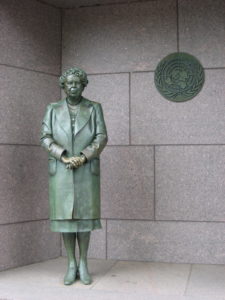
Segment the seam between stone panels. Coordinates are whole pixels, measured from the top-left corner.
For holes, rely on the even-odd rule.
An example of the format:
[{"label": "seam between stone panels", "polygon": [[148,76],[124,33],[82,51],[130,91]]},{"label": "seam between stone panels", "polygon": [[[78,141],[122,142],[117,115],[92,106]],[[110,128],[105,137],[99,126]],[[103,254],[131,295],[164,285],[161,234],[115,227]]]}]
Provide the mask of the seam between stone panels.
[{"label": "seam between stone panels", "polygon": [[155,153],[155,144],[153,147],[153,173],[154,171],[153,175],[154,173],[153,177],[154,175],[154,180],[153,184],[154,184],[153,190],[154,196],[153,200],[154,210],[154,215],[153,217],[155,222],[156,218],[156,168]]},{"label": "seam between stone panels", "polygon": [[180,52],[179,37],[179,0],[176,0],[176,10],[177,24],[176,23],[177,27],[177,52]]},{"label": "seam between stone panels", "polygon": [[[88,76],[93,76],[97,75],[95,76],[102,75],[112,75],[121,74],[138,73],[153,73],[156,71],[154,70],[135,70],[129,71],[128,69],[128,71],[112,72],[104,72],[92,73],[88,73]],[[225,67],[205,67],[202,69],[207,70],[225,70]]]},{"label": "seam between stone panels", "polygon": [[225,146],[225,144],[133,144],[129,145],[127,144],[121,145],[123,144],[119,145],[120,144],[116,145],[116,144],[114,145],[107,145],[107,147],[122,146],[120,147],[125,146],[123,147],[132,146],[153,146],[151,147],[156,146]]},{"label": "seam between stone panels", "polygon": [[42,71],[32,69],[18,66],[8,64],[0,63],[0,66],[4,66],[10,68],[18,69],[20,70],[32,72],[40,74],[48,75],[51,76],[58,77],[58,74],[55,74]]},{"label": "seam between stone panels", "polygon": [[188,276],[186,285],[183,296],[185,296],[187,293],[188,288],[190,281],[192,270],[192,263],[190,266],[189,275]]},{"label": "seam between stone panels", "polygon": [[145,70],[141,71],[135,70],[137,71],[132,71],[132,73],[148,73],[155,72],[155,70]]},{"label": "seam between stone panels", "polygon": [[205,67],[204,70],[225,70],[225,67],[207,67],[209,68]]},{"label": "seam between stone panels", "polygon": [[[116,144],[114,145],[108,145],[105,147],[143,147],[148,146],[152,147],[157,146],[175,146],[173,147],[180,146],[225,146],[225,144],[130,144],[132,145],[126,144]],[[38,144],[29,144],[5,143],[0,143],[0,146],[25,146],[42,147]]]},{"label": "seam between stone panels", "polygon": [[107,231],[107,219],[105,219],[106,223],[106,234],[105,235],[106,243],[105,248],[106,246],[105,251],[105,255],[107,261],[108,258],[108,245],[107,240],[108,236]]},{"label": "seam between stone panels", "polygon": [[41,147],[41,145],[35,144],[18,144],[4,143],[0,143],[0,146],[28,146],[37,147]]},{"label": "seam between stone panels", "polygon": [[88,76],[94,76],[109,75],[113,75],[124,74],[128,74],[131,72],[127,71],[123,71],[125,72],[122,71],[120,72],[104,72],[100,73],[102,72],[96,73],[87,73]]},{"label": "seam between stone panels", "polygon": [[62,234],[60,232],[60,256],[64,256],[62,254]]},{"label": "seam between stone panels", "polygon": [[63,9],[79,9],[77,8],[81,9],[84,8],[101,7],[109,6],[124,5],[139,3],[152,2],[156,2],[159,0],[137,0],[132,2],[126,1],[120,2],[114,3],[116,2],[105,3],[99,4],[87,5],[83,5],[82,7],[82,5],[75,7],[67,7]]},{"label": "seam between stone panels", "polygon": [[137,73],[145,73],[154,72],[154,70],[150,70],[136,71],[131,71],[127,70],[129,71],[125,71],[111,72],[105,72],[91,73],[87,73],[88,76],[93,76],[97,75],[95,76],[108,75],[115,75],[122,74]]},{"label": "seam between stone panels", "polygon": [[0,226],[7,225],[11,225],[23,223],[35,222],[44,221],[49,221],[49,218],[45,219],[28,220],[21,221],[6,223],[1,223]]},{"label": "seam between stone panels", "polygon": [[53,4],[48,3],[42,0],[36,0],[37,2],[42,4],[56,9],[60,9],[62,7],[56,6]]},{"label": "seam between stone panels", "polygon": [[216,221],[192,220],[176,220],[178,219],[170,220],[161,220],[155,219],[157,220],[149,219],[125,219],[109,218],[106,220],[111,221],[129,221],[148,222],[152,222],[157,223],[162,222],[179,223],[214,223],[225,224],[225,221]]},{"label": "seam between stone panels", "polygon": [[129,145],[131,145],[131,73],[129,73],[129,77],[128,88],[129,89],[128,92],[128,98],[129,96],[128,100],[129,102],[128,101],[129,105],[128,103],[129,107],[128,105],[129,115]]},{"label": "seam between stone panels", "polygon": [[[62,73],[62,64],[63,48],[63,10],[61,7],[60,12],[60,31],[61,29],[60,35],[61,33],[60,40],[60,76]],[[60,92],[61,94],[61,90],[60,88]]]},{"label": "seam between stone panels", "polygon": [[139,147],[152,146],[150,147],[159,146],[175,146],[173,147],[180,146],[225,146],[225,144],[130,144],[132,145],[126,144],[117,144],[113,145],[114,144],[110,145],[107,145],[107,147],[129,147],[133,146],[135,147]]},{"label": "seam between stone panels", "polygon": [[[12,65],[8,64],[0,63],[0,66],[4,66],[9,68],[13,68],[26,71],[30,71],[31,72],[43,74],[51,76],[57,77],[61,74],[56,74],[43,71],[36,70],[28,68]],[[131,71],[112,72],[92,73],[88,73],[88,76],[108,75],[124,74],[135,73],[148,73],[155,72],[155,70],[144,70],[140,71],[135,71],[129,72]],[[208,67],[202,69],[206,70],[225,70],[225,67]],[[62,68],[62,63],[60,67]]]}]

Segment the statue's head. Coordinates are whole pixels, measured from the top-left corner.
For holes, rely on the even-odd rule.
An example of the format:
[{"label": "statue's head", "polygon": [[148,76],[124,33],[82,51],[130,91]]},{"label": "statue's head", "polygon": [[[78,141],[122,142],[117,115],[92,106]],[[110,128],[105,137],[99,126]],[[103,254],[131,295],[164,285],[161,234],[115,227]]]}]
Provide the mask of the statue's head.
[{"label": "statue's head", "polygon": [[85,87],[87,86],[88,82],[87,75],[82,69],[76,68],[71,68],[67,70],[60,76],[59,81],[60,87],[64,89],[65,93],[69,96],[74,97],[79,97],[82,93]]}]

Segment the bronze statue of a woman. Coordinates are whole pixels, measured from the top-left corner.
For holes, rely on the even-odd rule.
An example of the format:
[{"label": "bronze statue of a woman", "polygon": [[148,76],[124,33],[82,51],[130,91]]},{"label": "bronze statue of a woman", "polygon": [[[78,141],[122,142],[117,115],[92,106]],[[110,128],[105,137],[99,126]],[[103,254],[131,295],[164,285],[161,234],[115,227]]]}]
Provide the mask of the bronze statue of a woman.
[{"label": "bronze statue of a woman", "polygon": [[[102,108],[100,103],[88,100],[81,95],[88,83],[87,74],[82,70],[78,68],[71,68],[62,74],[59,81],[66,94],[65,98],[55,103],[51,103],[47,106],[41,129],[41,144],[48,152],[49,194],[49,214],[52,232],[62,232],[64,242],[67,253],[68,261],[68,268],[64,280],[65,285],[72,284],[78,275],[84,284],[89,284],[93,281],[88,271],[87,260],[87,254],[91,230],[102,228],[100,218],[100,154],[107,143],[108,138]],[[75,254],[75,250],[76,238],[78,242],[80,255],[79,265],[77,265]]]}]

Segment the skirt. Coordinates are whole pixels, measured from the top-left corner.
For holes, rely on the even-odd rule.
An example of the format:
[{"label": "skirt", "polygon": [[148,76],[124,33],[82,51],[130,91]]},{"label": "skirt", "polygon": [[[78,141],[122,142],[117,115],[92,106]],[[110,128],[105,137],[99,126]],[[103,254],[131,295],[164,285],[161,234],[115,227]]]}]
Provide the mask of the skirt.
[{"label": "skirt", "polygon": [[50,227],[51,231],[56,232],[86,232],[91,231],[97,229],[101,229],[102,227],[100,219],[89,219],[85,220],[77,219],[70,219],[68,220],[51,220],[50,225]]}]

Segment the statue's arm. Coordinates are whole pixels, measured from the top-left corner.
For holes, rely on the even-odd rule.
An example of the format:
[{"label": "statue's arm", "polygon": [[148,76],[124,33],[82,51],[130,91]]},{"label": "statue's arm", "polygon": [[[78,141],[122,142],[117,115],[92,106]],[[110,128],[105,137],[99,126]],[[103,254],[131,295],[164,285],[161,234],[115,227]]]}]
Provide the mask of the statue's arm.
[{"label": "statue's arm", "polygon": [[56,143],[52,136],[52,127],[51,123],[52,115],[52,108],[51,104],[49,104],[46,109],[45,115],[42,122],[41,132],[40,137],[40,141],[41,145],[45,150],[49,152],[51,156],[55,157],[56,159],[61,160],[61,156],[66,153],[66,149]]},{"label": "statue's arm", "polygon": [[89,160],[93,158],[98,157],[106,145],[108,141],[107,131],[104,119],[102,107],[100,103],[99,103],[95,105],[96,113],[96,132],[95,137],[90,145],[89,145],[84,149],[82,150],[81,154],[84,154],[87,160]]}]

